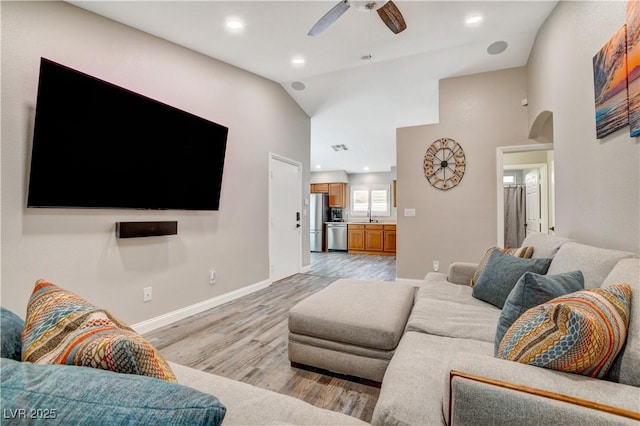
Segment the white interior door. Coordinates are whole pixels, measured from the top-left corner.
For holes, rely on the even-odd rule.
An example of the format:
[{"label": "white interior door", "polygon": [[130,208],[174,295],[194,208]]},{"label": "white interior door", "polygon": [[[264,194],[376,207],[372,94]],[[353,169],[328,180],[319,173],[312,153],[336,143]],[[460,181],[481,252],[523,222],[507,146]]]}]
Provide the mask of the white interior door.
[{"label": "white interior door", "polygon": [[533,170],[526,173],[525,179],[526,189],[526,234],[528,235],[531,233],[541,231],[541,216],[540,201],[539,178],[538,170]]},{"label": "white interior door", "polygon": [[301,165],[294,161],[271,154],[270,159],[269,199],[270,213],[270,232],[269,236],[270,246],[270,277],[273,282],[298,273],[301,266],[301,231],[302,227],[301,216],[301,207],[302,203],[301,192]]}]

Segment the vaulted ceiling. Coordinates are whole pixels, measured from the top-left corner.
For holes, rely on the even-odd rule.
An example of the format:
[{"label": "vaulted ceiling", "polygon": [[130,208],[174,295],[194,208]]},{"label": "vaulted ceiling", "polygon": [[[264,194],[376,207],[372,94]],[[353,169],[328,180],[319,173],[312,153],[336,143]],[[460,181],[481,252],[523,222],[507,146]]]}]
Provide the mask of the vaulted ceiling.
[{"label": "vaulted ceiling", "polygon": [[[311,170],[344,170],[350,173],[369,171],[389,171],[396,161],[395,146],[396,128],[438,122],[438,79],[526,65],[537,31],[558,1],[394,1],[407,23],[407,29],[396,35],[387,28],[376,13],[352,7],[322,33],[313,37],[306,35],[311,28],[338,1],[70,1],[75,5],[241,68],[279,83],[311,118]],[[500,54],[489,54],[486,49],[495,42],[506,42],[508,48]],[[346,145],[347,150],[334,151],[332,145]],[[482,18],[478,23],[466,23],[474,15]]]}]

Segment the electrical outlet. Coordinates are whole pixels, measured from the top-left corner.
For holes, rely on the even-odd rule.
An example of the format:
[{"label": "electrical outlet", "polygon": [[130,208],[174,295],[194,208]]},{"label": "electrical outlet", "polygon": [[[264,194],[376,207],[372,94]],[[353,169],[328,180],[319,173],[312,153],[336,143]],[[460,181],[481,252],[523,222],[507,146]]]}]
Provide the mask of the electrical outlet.
[{"label": "electrical outlet", "polygon": [[217,277],[217,273],[215,269],[213,269],[209,271],[209,284],[211,285],[215,284]]},{"label": "electrical outlet", "polygon": [[152,287],[145,287],[143,290],[143,302],[148,302],[152,300]]}]

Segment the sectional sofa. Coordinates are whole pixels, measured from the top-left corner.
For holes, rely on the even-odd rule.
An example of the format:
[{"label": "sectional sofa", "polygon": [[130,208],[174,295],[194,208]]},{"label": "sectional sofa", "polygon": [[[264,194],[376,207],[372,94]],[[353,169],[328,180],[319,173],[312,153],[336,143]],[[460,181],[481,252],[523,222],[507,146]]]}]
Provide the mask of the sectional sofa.
[{"label": "sectional sofa", "polygon": [[[547,272],[550,276],[581,270],[585,288],[597,288],[622,283],[630,285],[634,296],[631,300],[626,343],[605,377],[601,379],[567,373],[497,358],[495,343],[497,325],[501,320],[502,310],[474,296],[474,287],[468,286],[479,265],[466,263],[452,263],[448,275],[430,272],[415,293],[415,297],[397,345],[385,365],[380,394],[371,422],[376,425],[498,424],[638,424],[640,417],[640,260],[636,254],[602,249],[543,234],[532,234],[523,244],[534,248],[534,258],[551,259]],[[21,416],[53,414],[60,420],[100,424],[146,424],[215,424],[223,419],[223,424],[355,425],[364,423],[352,417],[318,408],[297,399],[175,364],[170,363],[178,384],[147,377],[127,375],[83,367],[20,363],[20,335],[24,324],[15,316],[2,310],[2,412],[27,424],[29,418]]]},{"label": "sectional sofa", "polygon": [[605,379],[597,379],[500,359],[494,357],[496,329],[502,310],[473,296],[473,289],[469,284],[478,264],[452,263],[448,276],[440,273],[429,273],[416,294],[415,303],[406,326],[406,330],[385,373],[378,402],[373,415],[374,425],[491,424],[529,425],[552,424],[638,424],[640,417],[640,261],[636,254],[603,249],[544,234],[530,234],[522,244],[534,248],[533,258],[552,258],[547,274],[551,275],[580,270],[584,277],[584,287],[588,289],[623,283],[631,285],[633,293],[626,344]]}]

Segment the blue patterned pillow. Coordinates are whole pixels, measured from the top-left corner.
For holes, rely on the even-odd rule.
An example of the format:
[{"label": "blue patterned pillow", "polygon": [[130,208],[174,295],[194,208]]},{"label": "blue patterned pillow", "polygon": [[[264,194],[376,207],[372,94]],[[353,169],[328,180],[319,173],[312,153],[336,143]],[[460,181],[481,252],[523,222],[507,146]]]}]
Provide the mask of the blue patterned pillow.
[{"label": "blue patterned pillow", "polygon": [[473,297],[482,300],[502,309],[509,294],[520,278],[525,272],[532,272],[540,274],[546,274],[552,259],[545,258],[525,259],[509,255],[504,253],[498,249],[494,249],[490,256],[484,271],[480,274],[472,292]]},{"label": "blue patterned pillow", "polygon": [[185,386],[146,376],[116,373],[104,370],[85,367],[62,365],[42,365],[0,358],[0,378],[2,385],[2,405],[5,422],[14,416],[15,420],[42,422],[52,420],[61,425],[165,425],[169,426],[214,425],[221,424],[227,410],[216,397]]},{"label": "blue patterned pillow", "polygon": [[495,353],[497,353],[499,345],[505,333],[514,322],[527,310],[560,296],[578,291],[584,289],[584,278],[582,272],[578,271],[568,272],[568,273],[553,275],[542,275],[530,272],[526,272],[519,280],[507,298],[498,321],[495,340]]},{"label": "blue patterned pillow", "polygon": [[626,341],[632,292],[628,284],[616,284],[607,287],[581,291],[556,298],[542,305],[529,309],[506,331],[498,350],[497,357],[530,365],[571,373],[600,378],[605,376]]},{"label": "blue patterned pillow", "polygon": [[16,360],[21,360],[21,351],[22,347],[21,338],[25,323],[22,319],[12,312],[4,308],[0,307],[0,323],[1,327],[0,336],[1,343],[0,354],[2,358],[8,358]]}]

